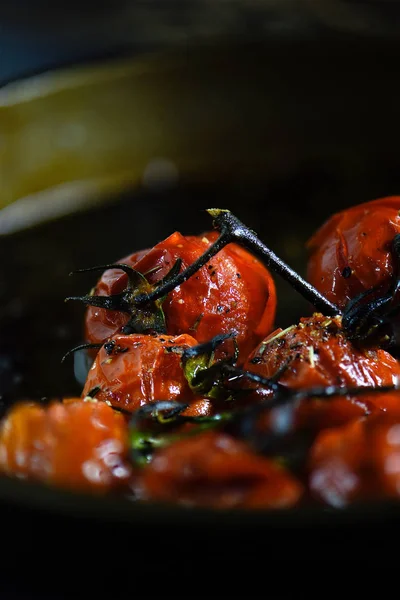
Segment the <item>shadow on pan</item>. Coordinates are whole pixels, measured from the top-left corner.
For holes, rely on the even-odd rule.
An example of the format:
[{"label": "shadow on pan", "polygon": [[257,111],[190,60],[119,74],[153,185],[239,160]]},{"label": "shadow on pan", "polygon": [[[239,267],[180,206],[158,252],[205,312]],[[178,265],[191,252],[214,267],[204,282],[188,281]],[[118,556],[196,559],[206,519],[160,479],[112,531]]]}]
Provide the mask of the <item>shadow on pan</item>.
[{"label": "shadow on pan", "polygon": [[[211,225],[205,210],[210,207],[229,208],[286,261],[304,275],[306,260],[305,241],[330,214],[349,205],[382,196],[396,194],[400,189],[398,90],[397,68],[400,48],[391,43],[356,45],[329,42],[325,44],[244,45],[203,49],[185,53],[169,82],[169,96],[160,113],[172,119],[171,153],[189,153],[188,172],[178,168],[179,177],[167,186],[150,187],[143,177],[110,201],[0,238],[0,381],[3,410],[19,397],[38,398],[80,394],[80,388],[75,379],[72,362],[59,362],[65,352],[82,341],[83,307],[62,301],[67,296],[88,292],[97,276],[67,276],[75,269],[113,261],[133,251],[153,244],[176,230],[189,235],[207,230]],[[219,513],[134,505],[113,499],[96,500],[6,479],[0,481],[0,502],[18,534],[13,537],[6,565],[19,557],[32,557],[33,545],[23,546],[20,541],[27,531],[31,540],[40,538],[50,549],[55,530],[80,553],[95,553],[99,538],[110,534],[117,541],[133,535],[143,551],[131,549],[142,568],[154,543],[162,555],[176,552],[191,538],[194,556],[207,547],[211,561],[220,560],[230,564],[251,564],[261,534],[274,549],[291,548],[294,561],[302,554],[304,535],[316,551],[312,558],[367,559],[371,544],[384,548],[388,534],[398,527],[400,508],[395,505],[362,506],[338,512],[321,509],[276,513]],[[276,326],[288,326],[312,309],[283,282],[277,279],[279,305]],[[199,104],[183,114],[187,127],[178,126],[183,92],[184,101],[196,97]],[[192,125],[201,105],[208,120],[207,132]],[[152,71],[165,85],[165,75]],[[110,110],[110,104],[102,103],[104,111]],[[158,88],[147,85],[148,94]],[[365,542],[367,526],[369,547]]]}]

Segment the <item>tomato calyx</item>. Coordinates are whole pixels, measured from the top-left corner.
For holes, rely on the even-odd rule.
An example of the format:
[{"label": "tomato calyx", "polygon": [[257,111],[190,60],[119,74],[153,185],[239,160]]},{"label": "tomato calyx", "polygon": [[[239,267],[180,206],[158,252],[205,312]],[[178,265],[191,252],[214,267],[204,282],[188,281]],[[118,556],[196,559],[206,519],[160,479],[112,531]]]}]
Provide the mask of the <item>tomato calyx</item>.
[{"label": "tomato calyx", "polygon": [[[208,341],[189,348],[184,349],[181,362],[185,377],[187,380],[192,391],[196,394],[211,399],[215,399],[226,398],[227,394],[223,384],[224,369],[226,366],[236,364],[239,354],[234,332],[230,333],[220,334]],[[215,361],[215,351],[228,339],[232,339],[234,347],[233,353],[219,360]]]},{"label": "tomato calyx", "polygon": [[88,343],[84,343],[76,346],[67,351],[62,357],[60,362],[62,363],[71,355],[77,352],[82,350],[93,349],[97,349],[97,350],[101,348],[103,344]]},{"label": "tomato calyx", "polygon": [[[177,259],[170,271],[161,280],[154,284],[150,284],[144,275],[126,263],[118,263],[91,267],[74,271],[74,273],[82,273],[92,271],[112,269],[120,269],[128,275],[128,284],[124,291],[118,294],[106,296],[100,296],[93,293],[82,296],[67,297],[66,301],[73,300],[82,301],[85,305],[123,312],[129,315],[129,320],[121,330],[123,334],[142,333],[167,334],[165,316],[162,307],[168,293],[158,294],[156,298],[152,298],[152,293],[175,277],[179,273],[182,263],[181,259]],[[145,302],[137,303],[137,298],[145,296],[149,299]]]},{"label": "tomato calyx", "polygon": [[[129,425],[130,448],[131,458],[136,465],[143,466],[150,462],[155,451],[182,439],[194,436],[211,429],[216,429],[234,432],[236,436],[244,441],[258,453],[277,458],[292,465],[298,463],[306,454],[314,435],[304,428],[295,429],[295,412],[300,403],[315,399],[327,401],[335,397],[355,396],[400,390],[400,385],[376,387],[368,386],[347,387],[329,386],[298,390],[287,388],[251,372],[232,367],[228,370],[232,374],[249,379],[274,391],[272,397],[252,405],[238,408],[210,416],[187,416],[183,414],[189,405],[173,401],[157,401],[146,404],[131,414]],[[260,420],[266,413],[270,416],[268,428],[259,426]]]},{"label": "tomato calyx", "polygon": [[[152,455],[156,449],[165,447],[176,441],[195,435],[204,431],[218,427],[231,420],[233,416],[232,412],[220,413],[213,416],[186,416],[182,414],[190,405],[173,401],[157,401],[146,404],[132,414],[129,424],[129,430],[131,458],[136,466],[143,466],[151,461]],[[193,427],[183,431],[178,428],[190,423]]]},{"label": "tomato calyx", "polygon": [[[237,383],[247,379],[253,382],[259,382],[260,378],[257,374],[248,372],[236,366],[239,354],[234,332],[226,334],[219,334],[207,342],[183,349],[181,362],[184,373],[191,389],[195,395],[210,399],[230,401],[249,391],[242,386],[238,388]],[[227,339],[232,339],[234,347],[233,353],[215,361],[215,353],[218,347]],[[263,384],[273,391],[279,391],[280,385],[273,376],[269,379],[263,378]],[[276,377],[282,375],[280,370]]]}]

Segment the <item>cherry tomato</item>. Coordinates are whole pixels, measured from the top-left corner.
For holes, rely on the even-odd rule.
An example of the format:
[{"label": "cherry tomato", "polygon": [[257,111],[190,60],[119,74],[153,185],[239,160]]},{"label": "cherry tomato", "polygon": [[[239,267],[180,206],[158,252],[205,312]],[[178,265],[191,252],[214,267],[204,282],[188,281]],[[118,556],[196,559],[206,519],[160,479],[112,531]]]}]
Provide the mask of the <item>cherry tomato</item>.
[{"label": "cherry tomato", "polygon": [[216,411],[214,404],[211,400],[204,398],[200,398],[192,401],[186,410],[182,412],[182,416],[193,417],[206,417],[211,415],[215,413]]},{"label": "cherry tomato", "polygon": [[[167,333],[171,335],[190,334],[199,342],[205,342],[219,333],[237,332],[237,340],[241,357],[245,357],[272,328],[276,311],[276,292],[273,278],[261,262],[248,252],[235,244],[229,244],[187,281],[173,290],[163,303],[167,326]],[[198,259],[217,237],[218,233],[212,232],[199,236],[184,236],[176,232],[148,251],[126,257],[119,261],[132,266],[154,284],[161,280],[170,270],[178,259],[182,260],[182,270]],[[130,318],[127,313],[100,308],[88,307],[85,320],[85,336],[89,343],[101,343],[120,331]],[[95,295],[113,295],[123,292],[127,284],[127,275],[119,269],[105,271],[94,290]]]},{"label": "cherry tomato", "polygon": [[400,232],[400,196],[392,196],[357,205],[335,214],[327,220],[308,242],[310,254],[307,270],[307,279],[332,302],[344,309],[348,301],[363,292],[379,285],[387,287],[393,272],[393,268],[390,245],[395,235]]},{"label": "cherry tomato", "polygon": [[113,406],[132,412],[148,402],[164,400],[192,403],[196,402],[197,409],[193,407],[193,415],[208,409],[208,404],[201,403],[199,398],[194,395],[190,388],[182,367],[180,349],[196,346],[197,342],[194,338],[186,334],[178,336],[156,336],[140,334],[124,335],[120,334],[114,336],[100,349],[90,370],[82,394],[83,398],[96,391],[95,396],[97,400],[108,402]]},{"label": "cherry tomato", "polygon": [[[319,313],[315,313],[312,317],[302,318],[298,324],[284,330],[278,329],[265,339],[250,355],[243,368],[268,378],[283,370],[278,382],[287,387],[299,390],[333,385],[342,387],[375,386],[379,387],[397,384],[400,379],[400,364],[392,355],[382,349],[359,349],[352,345],[342,330],[340,317],[328,318]],[[297,409],[297,420],[299,425],[313,428],[332,427],[348,421],[356,417],[382,410],[387,411],[395,410],[400,399],[390,402],[384,394],[369,394],[358,396],[335,397],[328,399],[304,400]],[[269,391],[258,387],[255,393],[261,396],[268,396]]]},{"label": "cherry tomato", "polygon": [[332,506],[343,507],[355,501],[389,498],[400,498],[400,415],[398,411],[397,416],[387,414],[358,419],[339,428],[323,431],[319,434],[310,452],[309,465],[309,486],[314,497]]},{"label": "cherry tomato", "polygon": [[199,434],[173,443],[165,448],[157,450],[151,462],[145,468],[138,487],[139,496],[145,499],[189,505],[221,508],[244,507],[284,508],[296,505],[302,496],[302,485],[285,469],[271,460],[256,455],[243,443],[224,433],[214,431]]},{"label": "cherry tomato", "polygon": [[128,461],[128,428],[125,418],[104,403],[69,399],[67,403],[53,402],[46,407],[38,404],[25,402],[14,406],[6,417],[2,420],[0,430],[0,471],[7,474],[70,488],[103,493],[125,488],[132,474],[132,468]]}]

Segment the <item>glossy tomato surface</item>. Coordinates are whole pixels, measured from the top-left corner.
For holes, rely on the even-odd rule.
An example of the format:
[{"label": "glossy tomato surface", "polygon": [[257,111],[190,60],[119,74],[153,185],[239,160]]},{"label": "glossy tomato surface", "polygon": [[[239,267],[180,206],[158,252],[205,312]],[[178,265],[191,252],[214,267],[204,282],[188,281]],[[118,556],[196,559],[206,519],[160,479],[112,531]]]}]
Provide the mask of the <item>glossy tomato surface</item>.
[{"label": "glossy tomato surface", "polygon": [[313,495],[321,501],[336,507],[341,508],[353,502],[400,497],[400,417],[387,414],[359,419],[339,428],[321,432],[317,438],[311,450],[309,460],[309,484]]},{"label": "glossy tomato surface", "polygon": [[[280,373],[279,382],[283,385],[294,390],[305,390],[316,387],[335,386],[347,387],[370,386],[376,387],[397,385],[400,380],[400,364],[393,356],[383,349],[359,349],[350,342],[342,329],[340,317],[328,318],[319,313],[315,313],[310,317],[301,318],[299,323],[284,330],[278,329],[265,339],[250,356],[244,367],[248,370],[268,378]],[[356,417],[378,411],[397,411],[400,404],[400,397],[391,395],[371,394],[306,400],[299,405],[297,415],[299,425],[313,428],[331,427],[348,421]],[[264,387],[255,391],[260,395],[268,394]]]},{"label": "glossy tomato surface", "polygon": [[[168,335],[187,333],[195,337],[198,342],[203,342],[221,333],[236,332],[239,349],[243,359],[272,328],[276,311],[276,290],[272,276],[259,260],[235,244],[229,244],[188,280],[170,292],[163,304]],[[128,264],[146,276],[150,283],[155,284],[166,276],[178,259],[182,260],[182,270],[198,259],[217,237],[216,231],[197,236],[185,236],[176,232],[147,251],[133,254],[118,261]],[[101,343],[116,333],[129,321],[129,314],[118,311],[109,311],[102,308],[88,307],[85,320],[85,337],[91,343]],[[123,292],[127,284],[127,275],[120,270],[113,269],[105,272],[95,288],[95,295],[111,295]]]},{"label": "glossy tomato surface", "polygon": [[168,447],[158,451],[150,464],[146,467],[140,483],[140,493],[143,498],[171,503],[219,508],[245,507],[250,508],[286,508],[297,505],[303,493],[303,487],[292,475],[281,466],[266,458],[256,455],[243,443],[224,433],[218,432],[207,432],[172,444]]},{"label": "glossy tomato surface", "polygon": [[90,370],[82,392],[82,398],[94,393],[97,400],[108,402],[115,407],[130,411],[134,411],[149,402],[164,400],[187,402],[198,400],[194,395],[190,388],[181,364],[182,351],[197,344],[194,338],[185,334],[177,336],[155,336],[139,334],[116,335],[100,349]]},{"label": "glossy tomato surface", "polygon": [[393,273],[393,263],[390,248],[394,236],[400,232],[400,196],[391,196],[356,205],[335,214],[328,219],[316,232],[308,242],[309,256],[307,271],[308,280],[331,301],[343,309],[348,301],[362,292],[381,285],[387,288]]},{"label": "glossy tomato surface", "polygon": [[125,418],[103,402],[82,402],[79,398],[63,403],[55,401],[48,406],[28,402],[15,405],[7,416],[2,421],[0,429],[0,472],[32,480],[36,480],[66,488],[89,492],[107,492],[124,489],[133,471],[128,459],[128,432]]}]

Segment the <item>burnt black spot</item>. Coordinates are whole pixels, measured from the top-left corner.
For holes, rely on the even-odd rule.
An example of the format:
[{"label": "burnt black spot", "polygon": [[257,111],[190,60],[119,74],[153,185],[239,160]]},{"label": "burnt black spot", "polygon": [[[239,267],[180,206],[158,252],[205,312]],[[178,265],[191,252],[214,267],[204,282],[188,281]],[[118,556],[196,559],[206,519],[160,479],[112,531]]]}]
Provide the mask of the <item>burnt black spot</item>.
[{"label": "burnt black spot", "polygon": [[102,389],[98,386],[97,386],[93,388],[88,392],[87,396],[94,398],[101,390]]},{"label": "burnt black spot", "polygon": [[107,342],[104,345],[104,349],[107,355],[111,355],[115,347],[116,342],[114,340]]},{"label": "burnt black spot", "polygon": [[352,273],[351,267],[347,266],[342,270],[342,277],[346,279],[350,277]]},{"label": "burnt black spot", "polygon": [[260,364],[262,361],[262,357],[258,356],[256,356],[249,361],[253,364]]}]

